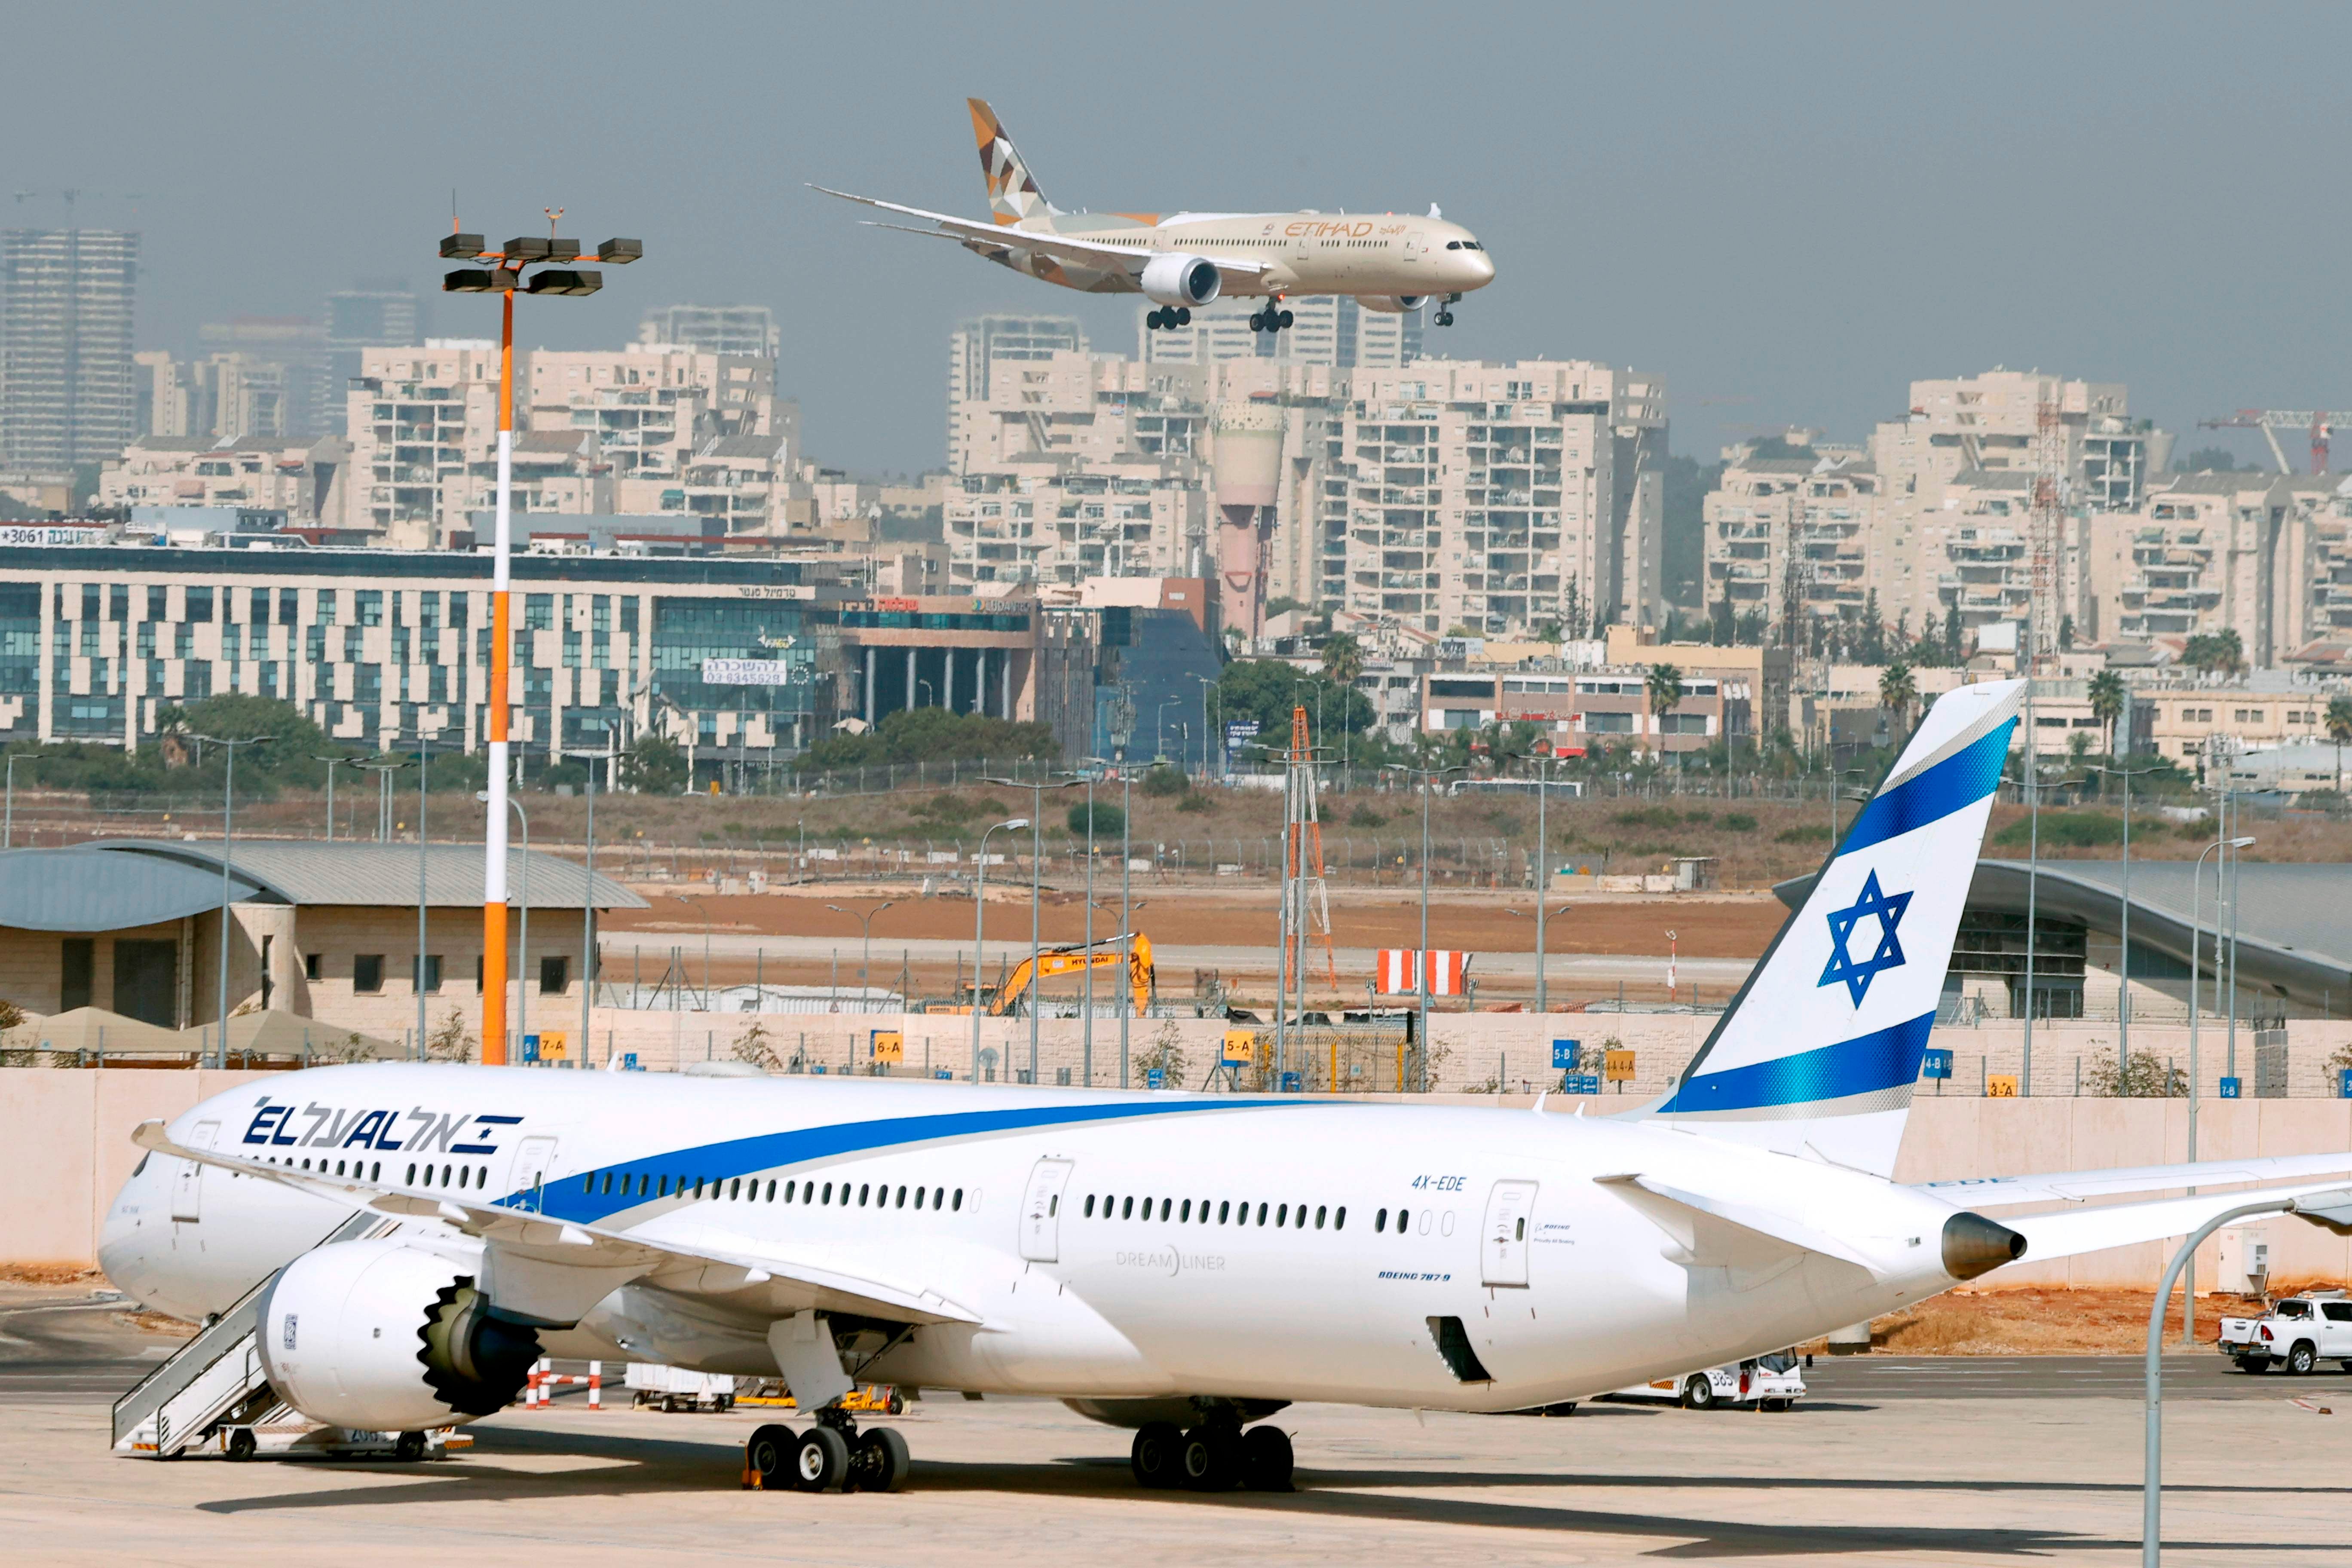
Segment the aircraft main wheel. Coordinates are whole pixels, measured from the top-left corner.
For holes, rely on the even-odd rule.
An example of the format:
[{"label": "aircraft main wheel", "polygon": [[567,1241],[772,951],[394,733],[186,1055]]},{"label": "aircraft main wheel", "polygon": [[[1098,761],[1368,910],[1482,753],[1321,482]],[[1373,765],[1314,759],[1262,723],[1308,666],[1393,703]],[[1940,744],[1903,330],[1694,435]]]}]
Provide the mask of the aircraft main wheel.
[{"label": "aircraft main wheel", "polygon": [[1137,1433],[1131,1446],[1130,1465],[1136,1482],[1148,1489],[1165,1489],[1178,1485],[1183,1434],[1171,1422],[1146,1423]]},{"label": "aircraft main wheel", "polygon": [[1192,316],[1190,307],[1179,307],[1176,311],[1174,324],[1180,327],[1189,325]]},{"label": "aircraft main wheel", "polygon": [[850,1454],[847,1443],[841,1434],[830,1427],[818,1426],[803,1435],[793,1453],[793,1480],[798,1489],[810,1492],[842,1491],[850,1468]]},{"label": "aircraft main wheel", "polygon": [[1290,310],[1286,309],[1280,311],[1278,318],[1278,326],[1282,329],[1290,329],[1294,323],[1294,314]]},{"label": "aircraft main wheel", "polygon": [[883,1427],[867,1432],[861,1437],[852,1460],[853,1478],[856,1490],[894,1493],[902,1489],[910,1469],[909,1446],[896,1428]]},{"label": "aircraft main wheel", "polygon": [[745,1445],[745,1466],[760,1476],[762,1487],[766,1489],[782,1489],[793,1483],[794,1457],[799,1442],[798,1436],[790,1427],[777,1424],[767,1424],[757,1427]]},{"label": "aircraft main wheel", "polygon": [[2317,1357],[2315,1347],[2308,1342],[2299,1342],[2290,1352],[2285,1360],[2286,1370],[2294,1375],[2308,1375],[2316,1370]]},{"label": "aircraft main wheel", "polygon": [[1272,1492],[1293,1491],[1294,1455],[1290,1437],[1278,1427],[1263,1425],[1245,1430],[1241,1438],[1241,1472],[1243,1484],[1251,1490]]},{"label": "aircraft main wheel", "polygon": [[1710,1380],[1703,1373],[1691,1375],[1684,1384],[1682,1402],[1685,1408],[1701,1411],[1713,1409],[1718,1402]]},{"label": "aircraft main wheel", "polygon": [[394,1457],[396,1461],[405,1463],[419,1462],[425,1457],[427,1447],[425,1435],[419,1431],[406,1431],[401,1433],[395,1440]]},{"label": "aircraft main wheel", "polygon": [[1238,1479],[1241,1441],[1238,1434],[1221,1427],[1202,1426],[1182,1435],[1181,1451],[1181,1480],[1186,1489],[1205,1493],[1229,1490]]},{"label": "aircraft main wheel", "polygon": [[253,1459],[257,1450],[257,1440],[249,1428],[238,1428],[230,1433],[226,1448],[226,1457],[232,1461],[242,1462]]},{"label": "aircraft main wheel", "polygon": [[1249,318],[1249,327],[1255,332],[1263,332],[1265,329],[1265,316],[1263,312],[1254,312]]}]

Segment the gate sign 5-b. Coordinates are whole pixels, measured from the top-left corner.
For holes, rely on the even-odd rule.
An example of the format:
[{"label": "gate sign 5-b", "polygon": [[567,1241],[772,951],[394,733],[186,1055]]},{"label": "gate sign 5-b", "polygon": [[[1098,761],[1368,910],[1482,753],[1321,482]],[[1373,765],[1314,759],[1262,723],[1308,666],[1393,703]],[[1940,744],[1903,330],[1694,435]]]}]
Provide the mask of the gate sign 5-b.
[{"label": "gate sign 5-b", "polygon": [[1556,1069],[1573,1070],[1580,1064],[1580,1041],[1576,1039],[1556,1039],[1551,1042],[1551,1066]]}]

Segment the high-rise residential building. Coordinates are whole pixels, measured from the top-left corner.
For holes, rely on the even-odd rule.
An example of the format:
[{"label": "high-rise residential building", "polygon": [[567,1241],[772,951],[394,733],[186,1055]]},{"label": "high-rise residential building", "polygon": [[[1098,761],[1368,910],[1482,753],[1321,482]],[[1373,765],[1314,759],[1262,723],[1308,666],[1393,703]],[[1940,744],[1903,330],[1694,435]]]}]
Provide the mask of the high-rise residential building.
[{"label": "high-rise residential building", "polygon": [[764,355],[720,354],[667,343],[639,342],[619,351],[534,351],[519,378],[525,403],[522,417],[534,436],[557,431],[584,436],[583,457],[610,476],[613,507],[625,514],[687,512],[726,518],[729,532],[762,531],[780,510],[796,457],[797,406],[781,415],[773,387],[773,360]]},{"label": "high-rise residential building", "polygon": [[950,333],[948,386],[949,426],[947,464],[950,473],[962,473],[966,457],[959,426],[959,411],[964,405],[984,403],[990,398],[992,365],[999,361],[1043,361],[1061,353],[1087,353],[1088,341],[1078,320],[1061,316],[992,314],[966,320]]},{"label": "high-rise residential building", "polygon": [[[205,322],[198,331],[199,346],[206,360],[219,367],[214,373],[215,410],[209,423],[216,434],[308,440],[320,434],[326,426],[330,388],[329,352],[324,328],[306,317],[238,316],[223,322]],[[332,389],[339,399],[343,388]]]},{"label": "high-rise residential building", "polygon": [[648,313],[640,322],[637,341],[642,343],[676,345],[709,353],[776,359],[780,353],[781,332],[771,307],[752,305],[710,306],[682,304],[664,307]]},{"label": "high-rise residential building", "polygon": [[134,233],[95,229],[19,230],[0,233],[0,464],[17,469],[57,472],[116,457],[138,432],[138,381],[132,357],[132,332],[140,237]]},{"label": "high-rise residential building", "polygon": [[353,289],[329,293],[324,300],[323,327],[327,362],[321,420],[338,433],[343,429],[351,382],[362,375],[362,352],[371,347],[406,347],[423,342],[425,325],[423,302],[404,279],[361,279]]},{"label": "high-rise residential building", "polygon": [[1287,302],[1294,319],[1292,327],[1273,334],[1251,331],[1249,318],[1263,308],[1264,300],[1233,298],[1193,309],[1187,326],[1155,330],[1147,323],[1150,307],[1137,307],[1138,357],[1150,363],[1201,363],[1255,358],[1339,368],[1398,368],[1422,356],[1423,313],[1375,311],[1347,296],[1314,296]]}]

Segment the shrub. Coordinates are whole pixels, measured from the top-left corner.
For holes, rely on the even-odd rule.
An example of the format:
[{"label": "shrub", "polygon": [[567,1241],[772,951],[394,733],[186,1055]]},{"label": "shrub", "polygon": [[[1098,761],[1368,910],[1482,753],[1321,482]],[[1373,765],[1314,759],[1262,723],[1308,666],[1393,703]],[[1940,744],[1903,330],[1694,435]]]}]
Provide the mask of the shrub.
[{"label": "shrub", "polygon": [[1827,824],[1803,824],[1784,829],[1775,835],[1774,843],[1788,845],[1822,844],[1830,838],[1831,833]]},{"label": "shrub", "polygon": [[1680,826],[1682,819],[1679,814],[1664,806],[1626,809],[1615,814],[1612,819],[1614,824],[1622,826],[1671,828]]},{"label": "shrub", "polygon": [[1703,809],[1695,809],[1684,812],[1682,819],[1685,824],[1701,826],[1711,825],[1714,820],[1714,815],[1711,811]]},{"label": "shrub", "polygon": [[1727,831],[1743,833],[1755,831],[1758,826],[1758,821],[1753,816],[1744,813],[1728,813],[1721,820],[1721,826]]},{"label": "shrub", "polygon": [[1207,794],[1195,792],[1185,795],[1179,801],[1176,808],[1179,812],[1190,814],[1203,814],[1213,811],[1214,803]]},{"label": "shrub", "polygon": [[[2185,1070],[2168,1064],[2153,1052],[2136,1051],[2131,1054],[2123,1093],[2131,1098],[2186,1098],[2188,1090]],[[2112,1098],[2117,1096],[2117,1068],[2114,1052],[2104,1052],[2093,1059],[2084,1072],[2084,1090],[2091,1096]]]},{"label": "shrub", "polygon": [[1083,803],[1069,808],[1066,820],[1069,832],[1075,837],[1085,837],[1091,829],[1097,840],[1119,837],[1125,827],[1124,815],[1118,806],[1097,801],[1090,807]]},{"label": "shrub", "polygon": [[1190,780],[1182,770],[1171,764],[1160,763],[1150,768],[1144,775],[1141,788],[1147,795],[1158,798],[1172,798],[1184,795],[1190,791]]},{"label": "shrub", "polygon": [[[2091,812],[2043,812],[2039,824],[2039,842],[2042,847],[2082,847],[2120,844],[2123,837],[2122,816]],[[2029,816],[2007,825],[1993,837],[1996,844],[2006,847],[2026,847],[2034,840],[2034,824]]]},{"label": "shrub", "polygon": [[1353,807],[1346,820],[1346,825],[1350,827],[1368,829],[1377,828],[1385,825],[1388,818],[1367,805],[1360,804]]}]

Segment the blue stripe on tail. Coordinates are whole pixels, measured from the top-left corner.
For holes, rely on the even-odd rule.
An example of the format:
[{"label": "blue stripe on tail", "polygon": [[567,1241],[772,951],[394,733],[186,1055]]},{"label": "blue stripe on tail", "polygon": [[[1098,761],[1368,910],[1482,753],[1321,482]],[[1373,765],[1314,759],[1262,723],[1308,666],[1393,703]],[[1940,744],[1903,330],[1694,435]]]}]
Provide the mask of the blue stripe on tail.
[{"label": "blue stripe on tail", "polygon": [[1840,855],[1851,854],[1916,829],[1971,805],[1994,791],[2006,761],[2016,720],[2000,725],[1975,742],[1931,766],[1894,789],[1876,794],[1856,817],[1839,850]]},{"label": "blue stripe on tail", "polygon": [[1931,1011],[1895,1026],[1817,1049],[1688,1079],[1656,1113],[1727,1111],[1809,1104],[1869,1093],[1916,1082],[1936,1015]]}]

